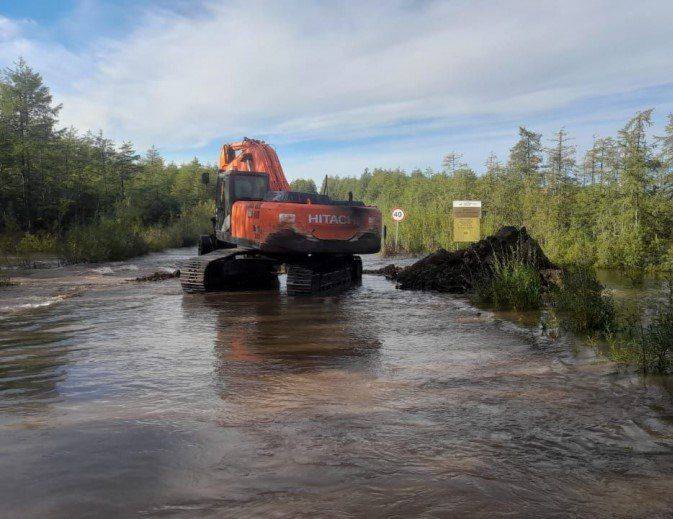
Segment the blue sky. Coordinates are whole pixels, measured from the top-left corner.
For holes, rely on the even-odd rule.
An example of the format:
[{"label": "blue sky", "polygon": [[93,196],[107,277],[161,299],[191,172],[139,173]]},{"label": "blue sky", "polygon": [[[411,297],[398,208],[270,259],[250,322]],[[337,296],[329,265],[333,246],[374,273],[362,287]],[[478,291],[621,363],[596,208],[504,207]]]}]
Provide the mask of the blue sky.
[{"label": "blue sky", "polygon": [[521,124],[543,133],[547,140],[562,125],[570,132],[581,153],[597,135],[613,135],[635,111],[655,107],[655,134],[661,132],[667,114],[673,112],[673,1],[567,1],[562,2],[461,0],[439,1],[390,0],[386,2],[154,0],[0,0],[0,65],[8,66],[20,55],[43,74],[57,101],[63,103],[62,124],[101,131],[117,141],[132,140],[141,151],[154,144],[169,160],[184,161],[196,156],[204,162],[215,162],[220,144],[244,136],[262,138],[275,145],[289,177],[321,178],[326,174],[359,174],[364,167],[439,168],[443,154],[455,151],[479,171],[491,151],[505,161]]}]

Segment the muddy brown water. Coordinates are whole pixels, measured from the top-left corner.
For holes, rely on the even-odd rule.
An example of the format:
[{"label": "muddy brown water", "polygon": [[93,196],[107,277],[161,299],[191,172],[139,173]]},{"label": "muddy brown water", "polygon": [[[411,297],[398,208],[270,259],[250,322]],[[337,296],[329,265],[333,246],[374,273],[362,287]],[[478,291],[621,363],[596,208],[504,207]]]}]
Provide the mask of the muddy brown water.
[{"label": "muddy brown water", "polygon": [[[570,338],[548,339],[524,318],[478,311],[459,298],[446,295],[399,291],[382,277],[366,276],[362,287],[336,296],[291,298],[283,291],[196,295],[183,295],[176,280],[138,284],[124,280],[173,266],[193,252],[183,249],[101,266],[76,266],[12,273],[22,284],[0,290],[0,516],[5,517],[139,516],[182,517],[665,517],[673,513],[673,401],[661,385],[618,370]],[[376,256],[365,258],[365,268],[377,268],[385,263]]]}]

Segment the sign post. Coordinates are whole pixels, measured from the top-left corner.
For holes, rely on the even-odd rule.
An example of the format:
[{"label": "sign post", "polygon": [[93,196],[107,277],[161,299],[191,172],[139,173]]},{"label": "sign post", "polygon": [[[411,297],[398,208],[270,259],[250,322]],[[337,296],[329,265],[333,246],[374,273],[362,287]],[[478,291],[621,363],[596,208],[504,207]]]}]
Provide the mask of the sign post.
[{"label": "sign post", "polygon": [[395,250],[397,253],[398,247],[399,223],[405,219],[405,214],[403,210],[399,208],[394,208],[392,212],[392,219],[396,222],[395,233]]},{"label": "sign post", "polygon": [[453,238],[454,242],[477,242],[480,238],[481,201],[471,201],[453,201]]}]

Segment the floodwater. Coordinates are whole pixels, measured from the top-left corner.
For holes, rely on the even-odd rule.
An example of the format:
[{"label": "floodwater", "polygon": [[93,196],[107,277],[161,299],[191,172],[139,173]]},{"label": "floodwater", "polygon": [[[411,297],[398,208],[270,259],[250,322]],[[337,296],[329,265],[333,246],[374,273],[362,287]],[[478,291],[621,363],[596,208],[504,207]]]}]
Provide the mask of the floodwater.
[{"label": "floodwater", "polygon": [[[673,399],[660,385],[622,372],[569,338],[549,339],[533,327],[469,307],[463,300],[447,295],[400,291],[383,278],[365,275],[362,287],[336,296],[291,298],[281,291],[198,295],[183,295],[176,280],[138,284],[125,279],[171,267],[194,252],[184,248],[121,263],[14,272],[22,285],[0,289],[0,516],[7,517],[138,516],[183,517],[662,517],[673,514]],[[380,266],[383,260],[365,257],[365,268]]]}]

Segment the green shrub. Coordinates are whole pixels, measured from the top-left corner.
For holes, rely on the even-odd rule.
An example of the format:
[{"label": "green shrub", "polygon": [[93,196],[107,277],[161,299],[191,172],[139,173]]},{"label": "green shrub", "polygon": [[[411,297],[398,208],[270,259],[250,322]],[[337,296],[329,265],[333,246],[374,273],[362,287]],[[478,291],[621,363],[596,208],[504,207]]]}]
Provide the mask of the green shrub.
[{"label": "green shrub", "polygon": [[4,272],[0,269],[0,287],[8,286],[12,284],[10,277]]},{"label": "green shrub", "polygon": [[552,295],[555,309],[558,314],[561,325],[565,328],[577,333],[600,332],[608,331],[614,323],[614,305],[611,298],[603,294],[603,287],[596,278],[595,269],[585,266],[574,266],[564,269],[559,284],[553,288]]},{"label": "green shrub", "polygon": [[18,242],[15,250],[22,263],[27,264],[33,263],[37,255],[44,254],[55,254],[57,247],[57,239],[53,235],[45,234],[33,234],[27,233]]},{"label": "green shrub", "polygon": [[542,306],[542,284],[540,274],[534,267],[515,257],[504,261],[495,260],[491,268],[486,271],[476,283],[473,298],[476,303],[489,306],[498,309],[510,309],[520,311],[538,309]]},{"label": "green shrub", "polygon": [[147,253],[150,249],[142,236],[138,226],[127,221],[110,218],[102,218],[97,222],[89,225],[74,227],[67,233],[63,241],[61,253],[64,258],[72,262],[97,262],[121,260]]},{"label": "green shrub", "polygon": [[210,219],[214,211],[211,203],[201,203],[186,211],[169,225],[161,227],[152,227],[143,231],[143,236],[147,243],[150,251],[159,251],[164,249],[191,246],[197,244],[200,235],[211,233],[211,226]]},{"label": "green shrub", "polygon": [[12,256],[16,254],[16,241],[13,236],[9,235],[0,235],[0,256],[5,257]]},{"label": "green shrub", "polygon": [[168,248],[190,246],[196,244],[200,235],[210,232],[210,218],[214,211],[212,202],[198,204],[187,210],[169,225],[143,228],[128,217],[103,218],[92,224],[73,228],[65,235],[61,249],[61,255],[70,262],[97,262],[122,260],[141,255],[151,251],[160,251]]},{"label": "green shrub", "polygon": [[635,322],[631,320],[624,322],[620,322],[618,330],[607,335],[606,340],[609,348],[608,353],[612,360],[625,364],[635,364],[643,374],[667,374],[673,372],[673,280],[669,280],[666,300],[658,306],[653,315],[643,325],[642,318]]},{"label": "green shrub", "polygon": [[595,245],[593,239],[582,232],[569,230],[564,232],[558,231],[551,232],[544,241],[544,250],[547,255],[554,263],[563,265],[570,264],[591,265],[595,264],[596,259],[595,250]]},{"label": "green shrub", "polygon": [[673,280],[668,280],[668,291],[667,298],[664,304],[660,305],[648,325],[643,328],[641,335],[641,370],[647,373],[666,373],[670,372],[673,365]]},{"label": "green shrub", "polygon": [[669,246],[660,266],[662,271],[667,272],[673,272],[673,245]]}]

